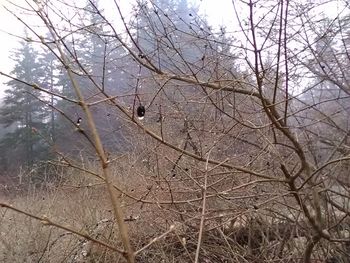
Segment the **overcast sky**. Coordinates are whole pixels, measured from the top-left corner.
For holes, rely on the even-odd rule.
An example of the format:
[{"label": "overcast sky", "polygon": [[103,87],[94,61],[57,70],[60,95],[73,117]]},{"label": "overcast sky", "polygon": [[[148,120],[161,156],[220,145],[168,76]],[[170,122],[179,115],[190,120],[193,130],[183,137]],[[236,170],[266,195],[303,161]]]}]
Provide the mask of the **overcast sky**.
[{"label": "overcast sky", "polygon": [[[11,71],[14,65],[13,61],[10,58],[11,50],[17,47],[19,39],[15,36],[23,35],[24,29],[23,25],[15,18],[5,10],[4,5],[8,6],[8,0],[0,0],[0,38],[1,42],[0,55],[0,71],[7,73]],[[202,14],[206,14],[210,24],[215,25],[229,24],[233,19],[233,15],[232,0],[219,0],[220,4],[212,0],[188,0],[192,3],[196,3],[199,7]],[[3,91],[8,87],[2,83],[8,80],[0,75],[0,99],[3,95]],[[24,0],[12,0],[18,5],[24,2]],[[122,0],[123,5],[134,1],[131,0]],[[104,0],[99,2],[102,3],[107,1]],[[112,10],[109,8],[105,8],[105,10]],[[127,8],[124,5],[124,10]]]},{"label": "overcast sky", "polygon": [[[14,65],[13,61],[9,58],[11,49],[12,50],[18,46],[18,35],[23,35],[24,29],[23,25],[15,18],[5,10],[3,6],[8,6],[8,0],[0,0],[0,38],[1,42],[0,55],[0,71],[7,73],[11,71]],[[199,7],[200,13],[206,15],[209,23],[213,26],[226,25],[230,32],[234,27],[235,16],[233,11],[232,0],[187,0],[191,3],[195,3]],[[116,12],[113,2],[115,0],[100,0],[100,4],[105,11],[108,18],[111,18]],[[342,3],[342,1],[337,2],[331,2],[331,4],[321,6],[321,10],[320,11],[325,13],[331,17],[335,16],[338,12],[338,3]],[[128,7],[134,0],[119,0],[122,5],[123,10],[125,14],[131,13]],[[3,95],[3,91],[8,87],[2,83],[8,80],[0,75],[0,99]],[[18,5],[25,2],[25,0],[11,0]],[[105,7],[111,2],[112,8]],[[81,2],[87,0],[77,0]],[[29,19],[33,21],[32,17],[27,19]]]}]

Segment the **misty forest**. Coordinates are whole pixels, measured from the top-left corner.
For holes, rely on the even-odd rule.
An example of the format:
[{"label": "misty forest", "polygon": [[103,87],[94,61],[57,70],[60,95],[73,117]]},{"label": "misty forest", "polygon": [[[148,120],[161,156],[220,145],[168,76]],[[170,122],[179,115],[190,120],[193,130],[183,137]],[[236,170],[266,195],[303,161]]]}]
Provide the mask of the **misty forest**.
[{"label": "misty forest", "polygon": [[21,36],[8,31],[8,38],[19,40],[9,55],[14,67],[0,68],[2,97],[0,105],[0,262],[35,262],[220,263],[350,263],[350,255],[350,3],[346,0],[231,0],[230,5],[231,24],[211,24],[212,18],[200,11],[201,0],[141,0],[129,1],[107,0],[28,0],[24,1],[3,1],[4,9],[23,28]]}]

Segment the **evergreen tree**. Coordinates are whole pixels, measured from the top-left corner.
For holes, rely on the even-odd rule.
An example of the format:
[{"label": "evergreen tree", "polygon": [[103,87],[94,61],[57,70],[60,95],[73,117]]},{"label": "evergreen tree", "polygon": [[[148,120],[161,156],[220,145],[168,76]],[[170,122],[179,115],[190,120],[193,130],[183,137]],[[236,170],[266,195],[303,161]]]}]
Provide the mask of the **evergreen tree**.
[{"label": "evergreen tree", "polygon": [[187,0],[155,0],[150,4],[146,1],[140,1],[135,9],[136,20],[132,25],[135,29],[135,38],[141,57],[145,57],[161,69],[174,72],[176,74],[199,74],[203,73],[203,77],[207,77],[206,67],[208,67],[208,61],[221,59],[220,63],[216,63],[218,66],[224,62],[224,66],[227,70],[225,59],[232,60],[232,55],[230,51],[233,39],[227,35],[224,26],[219,33],[214,33],[211,26],[208,23],[205,18],[198,16],[198,8],[189,4]]},{"label": "evergreen tree", "polygon": [[[57,73],[57,58],[50,52],[46,52],[39,60],[41,69],[37,76],[40,80],[41,86],[51,93],[59,93],[60,91],[58,86],[59,76]],[[56,128],[57,130],[57,113],[54,108],[57,104],[57,99],[54,95],[50,94],[46,101],[52,106],[48,110],[49,117],[48,120],[48,127],[49,136],[54,144],[56,140],[57,134]]]},{"label": "evergreen tree", "polygon": [[[85,13],[84,18],[81,22],[84,29],[81,35],[76,35],[74,43],[66,40],[67,56],[70,60],[70,64],[74,71],[80,73],[73,76],[78,83],[85,99],[90,102],[104,98],[100,91],[95,86],[94,82],[105,92],[112,96],[121,93],[124,81],[116,65],[122,55],[125,56],[125,52],[121,47],[117,47],[114,39],[107,36],[105,24],[99,13],[104,11],[100,9],[98,1],[86,1],[86,5],[83,10]],[[85,149],[84,155],[90,151],[90,148],[86,148],[86,142],[81,134],[76,132],[72,124],[65,119],[65,117],[58,115],[57,119],[56,132],[58,149],[62,152],[73,156]],[[100,104],[92,107],[91,108],[98,129],[102,137],[103,143],[116,149],[115,144],[120,148],[123,146],[119,139],[119,135],[114,132],[112,137],[110,131],[115,130],[119,125],[116,116],[110,123],[112,108],[110,104]],[[65,115],[75,121],[82,118],[81,128],[89,134],[86,125],[86,119],[84,114],[79,105],[67,101],[63,99],[58,99],[56,106],[65,113]],[[65,97],[72,99],[76,99],[75,91],[64,67],[61,65],[57,67],[59,74],[58,79],[56,84],[60,93]]]},{"label": "evergreen tree", "polygon": [[[11,80],[6,84],[11,87],[6,90],[2,108],[0,110],[0,123],[7,127],[12,126],[14,130],[6,134],[0,143],[1,150],[6,153],[6,163],[15,166],[23,164],[30,166],[37,160],[47,156],[47,146],[38,132],[45,136],[47,124],[47,111],[43,103],[39,101],[36,97],[40,96],[40,92],[25,84],[15,80]],[[18,79],[30,84],[35,83],[40,84],[39,79],[41,68],[38,62],[38,52],[27,42],[21,42],[21,47],[13,53],[13,58],[17,62],[11,74]]]},{"label": "evergreen tree", "polygon": [[[100,91],[105,92],[111,96],[123,94],[126,90],[126,80],[120,69],[129,64],[125,60],[126,52],[115,40],[115,38],[110,38],[111,33],[109,32],[105,22],[100,15],[104,12],[99,6],[99,0],[88,0],[86,8],[88,23],[87,32],[84,36],[83,56],[84,64],[88,66],[90,77],[103,89]],[[125,148],[125,141],[122,137],[120,129],[121,124],[116,113],[111,115],[111,113],[115,112],[115,108],[109,104],[98,104],[91,109],[99,132],[102,140],[106,148],[109,152],[118,152]],[[92,85],[90,80],[88,85],[94,89],[94,94],[97,98],[100,95]],[[100,98],[104,98],[103,94]]]},{"label": "evergreen tree", "polygon": [[144,1],[140,1],[136,9],[136,15],[137,19],[133,26],[135,27],[136,33],[135,37],[137,45],[140,50],[140,56],[145,56],[159,67],[163,69],[172,70],[178,70],[183,67],[183,62],[192,62],[200,58],[194,44],[198,32],[194,32],[192,27],[191,18],[197,11],[189,7],[186,0],[155,0],[151,5]]},{"label": "evergreen tree", "polygon": [[[85,9],[87,21],[83,22],[86,24],[83,38],[80,41],[78,50],[82,61],[92,79],[104,90],[115,91],[116,87],[115,87],[118,82],[118,89],[122,89],[123,76],[121,76],[120,71],[116,69],[122,57],[126,57],[126,51],[119,45],[115,39],[110,37],[111,34],[108,30],[109,27],[100,15],[101,13],[103,15],[104,10],[99,7],[99,0],[88,0]],[[92,82],[89,82],[89,86],[91,86]],[[121,66],[125,67],[125,63]]]}]

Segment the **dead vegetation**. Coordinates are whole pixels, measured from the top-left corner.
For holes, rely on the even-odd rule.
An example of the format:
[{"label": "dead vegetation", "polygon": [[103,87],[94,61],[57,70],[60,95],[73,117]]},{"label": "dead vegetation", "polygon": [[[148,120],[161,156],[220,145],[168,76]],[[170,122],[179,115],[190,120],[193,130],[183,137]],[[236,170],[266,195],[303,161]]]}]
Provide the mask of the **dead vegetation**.
[{"label": "dead vegetation", "polygon": [[[159,6],[157,1],[138,1],[135,6],[137,20],[126,23],[119,1],[114,1],[115,12],[121,20],[122,31],[106,18],[95,1],[89,1],[86,7],[75,7],[64,1],[33,1],[25,10],[38,18],[41,27],[46,29],[47,36],[43,37],[34,26],[26,23],[23,13],[11,12],[33,35],[27,43],[36,43],[55,58],[58,65],[52,72],[64,70],[64,78],[51,75],[58,87],[47,88],[46,83],[37,83],[6,73],[1,74],[35,92],[27,91],[66,122],[57,141],[37,128],[29,129],[29,135],[46,143],[55,156],[44,164],[21,171],[14,187],[5,185],[1,202],[0,259],[5,262],[190,262],[198,263],[233,262],[349,263],[349,188],[348,179],[349,149],[348,106],[339,97],[349,93],[346,77],[347,41],[342,30],[349,20],[345,18],[335,31],[328,30],[335,24],[324,17],[323,33],[312,33],[320,46],[314,48],[308,36],[318,23],[309,17],[317,7],[310,1],[306,7],[298,1],[248,1],[232,1],[242,40],[226,36],[222,27],[218,35],[198,17],[186,14],[189,22],[174,9],[171,13],[167,6]],[[341,71],[324,71],[327,67],[320,61],[332,56],[342,42],[341,60],[332,61]],[[326,53],[322,45],[324,36],[336,37],[341,41]],[[88,37],[91,50],[97,50],[95,59],[77,42]],[[63,7],[67,9],[73,8],[79,19],[67,19],[61,11]],[[290,42],[301,43],[302,49],[295,54]],[[310,75],[314,83],[306,83],[301,91],[299,85]],[[80,19],[88,16],[91,20]]]},{"label": "dead vegetation", "polygon": [[[1,262],[125,262],[122,256],[102,244],[108,244],[116,247],[121,245],[120,240],[116,239],[118,228],[114,219],[106,193],[105,185],[95,178],[85,172],[78,172],[71,168],[64,168],[61,179],[54,182],[42,182],[32,186],[28,183],[28,188],[20,194],[13,196],[2,194],[6,201],[21,211],[44,218],[40,220],[8,209],[1,209]],[[119,179],[124,190],[118,196],[126,213],[124,220],[128,227],[130,238],[135,251],[140,250],[135,258],[136,262],[194,262],[200,228],[200,201],[189,201],[197,197],[191,190],[187,195],[185,189],[190,185],[185,181],[180,183],[176,178],[165,179],[154,182],[157,178],[143,174],[148,168],[146,164],[132,161],[130,157],[122,156],[124,167],[112,167],[116,171],[125,171]],[[300,262],[302,254],[310,238],[308,222],[300,212],[293,215],[288,212],[271,207],[271,202],[266,205],[247,207],[247,199],[236,198],[232,201],[220,201],[209,196],[199,262],[272,262]],[[312,262],[348,262],[348,248],[339,244],[331,244],[321,241],[314,252]],[[332,229],[340,240],[349,237],[349,221],[345,214],[340,214],[333,218],[341,218],[341,223],[334,222],[336,229]],[[77,231],[78,235],[46,222],[46,218],[53,222]],[[79,235],[84,235],[103,243],[100,244]],[[24,180],[31,181],[32,174],[28,174]],[[90,164],[88,169],[93,169],[95,164]],[[134,167],[127,172],[133,162]],[[185,202],[174,201],[183,199]]]}]

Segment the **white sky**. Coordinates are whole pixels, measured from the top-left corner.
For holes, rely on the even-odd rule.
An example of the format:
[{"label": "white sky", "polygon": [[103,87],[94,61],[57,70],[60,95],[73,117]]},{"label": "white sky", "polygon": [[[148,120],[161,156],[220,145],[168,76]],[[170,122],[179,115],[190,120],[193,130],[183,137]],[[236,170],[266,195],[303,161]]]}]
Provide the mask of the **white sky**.
[{"label": "white sky", "polygon": [[[7,32],[10,32],[14,34],[20,34],[24,32],[21,26],[19,26],[19,21],[12,16],[8,14],[8,12],[4,9],[3,5],[5,4],[6,0],[0,0],[0,39],[1,43],[0,54],[0,71],[7,73],[9,73],[13,67],[13,62],[9,59],[10,51],[15,48],[18,40],[14,37],[9,36]],[[0,97],[4,87],[3,82],[8,80],[0,75]]]},{"label": "white sky", "polygon": [[[10,58],[10,51],[17,47],[18,47],[18,38],[12,35],[23,35],[24,28],[20,21],[19,21],[6,11],[3,6],[8,6],[8,0],[0,0],[0,46],[0,71],[8,73],[13,69],[14,64]],[[200,13],[207,15],[208,22],[213,26],[226,25],[227,29],[232,29],[235,19],[234,11],[232,5],[232,0],[189,0],[190,3],[196,3],[199,7]],[[332,2],[332,6],[322,6],[322,10],[332,17],[332,13],[337,14],[337,6]],[[100,0],[100,4],[105,10],[107,17],[109,17],[114,14],[111,12],[116,12],[115,7],[111,8],[107,8],[101,5],[114,1],[110,0]],[[135,2],[132,0],[119,0],[118,2],[122,3],[122,8],[124,9],[124,13],[131,13],[128,7],[128,3]],[[8,80],[0,75],[0,99],[3,95],[3,91],[8,87],[2,83]],[[26,0],[12,0],[16,4],[20,5]],[[77,0],[80,1],[87,1],[85,0]]]},{"label": "white sky", "polygon": [[[4,6],[9,6],[8,0],[0,0],[0,46],[0,70],[6,73],[10,73],[14,65],[13,61],[9,57],[12,50],[18,47],[18,38],[12,35],[23,36],[24,28],[20,21],[15,18],[5,10]],[[200,12],[207,15],[210,24],[214,26],[224,24],[228,25],[229,21],[233,21],[233,17],[234,15],[232,5],[232,0],[194,0],[190,0],[191,3],[195,3],[200,7]],[[3,91],[8,87],[4,84],[8,79],[0,75],[0,99],[3,95]],[[19,5],[25,1],[23,0],[13,0],[11,1]],[[102,3],[106,0],[100,0],[100,6]],[[122,4],[128,1],[122,0]],[[129,3],[134,2],[129,0]],[[217,3],[220,1],[220,4]]]}]

